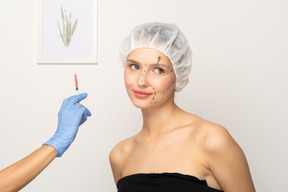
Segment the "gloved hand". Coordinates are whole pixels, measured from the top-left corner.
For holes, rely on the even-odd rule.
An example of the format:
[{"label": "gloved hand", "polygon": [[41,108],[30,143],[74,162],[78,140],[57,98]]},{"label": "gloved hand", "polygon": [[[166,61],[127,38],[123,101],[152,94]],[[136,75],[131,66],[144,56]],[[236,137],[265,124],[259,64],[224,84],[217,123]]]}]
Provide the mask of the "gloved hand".
[{"label": "gloved hand", "polygon": [[78,103],[87,97],[87,93],[83,93],[81,94],[72,96],[64,100],[61,107],[60,111],[58,113],[58,126],[56,131],[54,135],[50,140],[43,144],[44,145],[48,145],[52,146],[57,149],[58,154],[57,158],[62,156],[62,155],[68,148],[74,140],[75,138],[80,125],[84,123],[87,119],[87,116],[91,116],[91,112],[85,107],[81,104]]}]

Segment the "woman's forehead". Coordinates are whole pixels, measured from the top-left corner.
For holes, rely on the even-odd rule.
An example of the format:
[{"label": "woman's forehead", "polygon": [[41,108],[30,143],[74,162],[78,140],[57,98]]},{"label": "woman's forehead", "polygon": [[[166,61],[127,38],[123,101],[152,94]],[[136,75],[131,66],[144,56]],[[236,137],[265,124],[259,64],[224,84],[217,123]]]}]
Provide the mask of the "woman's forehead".
[{"label": "woman's forehead", "polygon": [[128,55],[127,60],[127,62],[131,61],[136,62],[140,64],[145,64],[143,63],[150,64],[158,64],[167,65],[172,68],[172,64],[168,57],[160,51],[157,50],[152,48],[139,48],[134,50]]}]

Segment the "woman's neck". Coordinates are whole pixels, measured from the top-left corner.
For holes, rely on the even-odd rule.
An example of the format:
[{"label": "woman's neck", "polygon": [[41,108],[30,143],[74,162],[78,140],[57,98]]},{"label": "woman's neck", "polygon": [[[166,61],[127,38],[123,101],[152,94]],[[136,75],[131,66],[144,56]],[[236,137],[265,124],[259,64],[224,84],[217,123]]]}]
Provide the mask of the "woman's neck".
[{"label": "woman's neck", "polygon": [[151,136],[160,134],[163,132],[171,130],[174,126],[172,125],[178,120],[174,118],[177,117],[179,113],[183,112],[174,102],[174,100],[170,102],[159,106],[152,107],[148,109],[142,109],[143,121],[143,126],[141,132],[146,135]]}]

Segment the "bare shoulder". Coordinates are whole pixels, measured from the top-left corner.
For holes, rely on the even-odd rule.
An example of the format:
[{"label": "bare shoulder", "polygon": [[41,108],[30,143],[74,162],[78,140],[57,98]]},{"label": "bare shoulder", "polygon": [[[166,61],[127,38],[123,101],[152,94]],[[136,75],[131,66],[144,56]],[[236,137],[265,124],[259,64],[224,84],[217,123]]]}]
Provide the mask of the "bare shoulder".
[{"label": "bare shoulder", "polygon": [[128,155],[132,149],[134,145],[134,137],[134,136],[121,141],[117,144],[114,147],[111,151],[109,157],[110,161],[120,162],[124,160]]},{"label": "bare shoulder", "polygon": [[221,125],[218,124],[210,121],[208,121],[196,115],[187,112],[183,112],[185,113],[182,113],[182,118],[181,122],[185,122],[183,127],[190,128],[187,130],[190,130],[191,141],[195,142],[205,151],[209,152],[209,153],[213,151],[222,150],[222,149],[233,145],[237,145],[237,144],[230,134],[226,128]]},{"label": "bare shoulder", "polygon": [[218,152],[225,149],[227,147],[238,146],[238,145],[226,128],[221,125],[211,122],[204,120],[203,120],[199,127],[199,128],[202,133],[200,135],[201,141],[202,147],[203,145],[204,150],[206,150],[210,153],[211,152]]},{"label": "bare shoulder", "polygon": [[244,153],[241,148],[236,141],[235,141],[226,128],[218,124],[214,123],[204,120],[199,120],[199,126],[197,126],[196,131],[197,142],[201,148],[204,153],[207,165],[209,169],[213,174],[213,175],[224,191],[243,192],[241,191],[250,192],[255,192],[255,190],[247,161]]},{"label": "bare shoulder", "polygon": [[134,137],[131,137],[127,139],[121,141],[117,144],[115,146],[111,151],[109,155],[109,159],[113,174],[115,182],[116,183],[122,176],[122,171],[123,165],[124,165],[127,158],[134,146]]}]

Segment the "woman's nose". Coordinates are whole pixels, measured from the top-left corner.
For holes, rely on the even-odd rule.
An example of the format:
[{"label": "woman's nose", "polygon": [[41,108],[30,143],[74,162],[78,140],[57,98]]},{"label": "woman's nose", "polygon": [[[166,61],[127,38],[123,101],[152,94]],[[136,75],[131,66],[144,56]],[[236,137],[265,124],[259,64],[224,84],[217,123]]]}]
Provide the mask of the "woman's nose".
[{"label": "woman's nose", "polygon": [[138,86],[141,87],[148,87],[149,85],[147,76],[146,69],[144,69],[141,73],[139,78],[138,79]]}]

